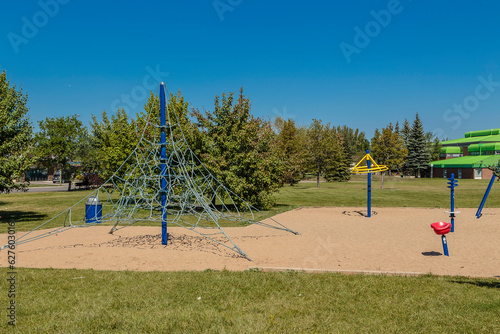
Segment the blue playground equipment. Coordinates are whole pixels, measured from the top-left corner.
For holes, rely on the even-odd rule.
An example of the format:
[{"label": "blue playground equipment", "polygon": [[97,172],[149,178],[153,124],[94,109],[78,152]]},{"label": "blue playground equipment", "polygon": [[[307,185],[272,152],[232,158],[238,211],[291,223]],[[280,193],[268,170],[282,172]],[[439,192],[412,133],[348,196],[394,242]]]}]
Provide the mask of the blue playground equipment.
[{"label": "blue playground equipment", "polygon": [[[367,182],[367,213],[366,217],[371,217],[371,189],[372,183],[371,174],[376,172],[380,172],[388,170],[388,167],[384,165],[378,165],[369,154],[369,150],[366,150],[366,154],[356,165],[351,171],[352,174],[367,174],[368,179]],[[362,165],[366,160],[366,166]]]},{"label": "blue playground equipment", "polygon": [[168,236],[167,231],[167,187],[166,174],[167,174],[166,157],[167,157],[166,150],[166,88],[163,82],[160,85],[160,127],[161,131],[160,136],[160,173],[161,215],[161,223],[162,231],[161,235],[162,239],[162,245],[167,245]]},{"label": "blue playground equipment", "polygon": [[450,197],[451,195],[451,211],[447,211],[445,212],[450,214],[451,226],[451,231],[449,232],[454,232],[454,222],[455,214],[457,213],[461,213],[458,211],[454,211],[455,208],[454,203],[454,190],[457,185],[458,187],[458,182],[459,181],[454,178],[454,174],[452,173],[450,178],[448,180],[448,186],[451,190]]},{"label": "blue playground equipment", "polygon": [[[494,172],[487,188],[480,204],[476,213],[476,218],[479,219],[482,215],[482,210],[488,197],[490,191],[493,185],[496,178],[496,176]],[[500,169],[500,163],[499,163],[496,168],[496,173],[499,173]]]},{"label": "blue playground equipment", "polygon": [[446,234],[450,232],[451,230],[451,223],[443,222],[436,222],[431,224],[431,226],[434,230],[436,234],[441,235],[443,250],[445,256],[449,256],[448,248],[447,243]]},{"label": "blue playground equipment", "polygon": [[449,213],[450,217],[451,223],[443,222],[435,222],[430,225],[434,230],[437,235],[441,235],[443,250],[445,256],[449,256],[446,234],[451,233],[449,232],[454,232],[454,222],[455,214],[460,213],[459,211],[455,211],[454,192],[456,186],[458,186],[458,180],[456,180],[453,173],[452,173],[450,178],[448,178],[448,188],[450,188],[451,206],[450,211],[445,211],[445,213]]}]

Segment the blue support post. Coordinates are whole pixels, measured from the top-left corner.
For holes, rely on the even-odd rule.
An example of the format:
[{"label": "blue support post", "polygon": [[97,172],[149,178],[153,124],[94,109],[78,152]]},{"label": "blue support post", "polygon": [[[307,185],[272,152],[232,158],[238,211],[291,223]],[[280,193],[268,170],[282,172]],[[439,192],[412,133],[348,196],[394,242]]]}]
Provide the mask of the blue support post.
[{"label": "blue support post", "polygon": [[487,188],[482,200],[478,209],[476,213],[476,218],[479,219],[482,215],[482,213],[481,213],[486,201],[490,191],[494,183],[496,177],[497,176],[493,175]]},{"label": "blue support post", "polygon": [[[371,180],[371,174],[369,171],[367,176],[368,176],[367,193],[367,217],[371,217]],[[368,170],[370,170],[371,166],[371,164],[370,160],[367,159],[367,164]],[[369,154],[369,150],[366,150],[366,154]]]},{"label": "blue support post", "polygon": [[447,239],[445,235],[443,233],[442,237],[442,241],[444,254],[445,256],[449,256],[448,248],[447,243]]},{"label": "blue support post", "polygon": [[162,239],[162,245],[167,245],[168,236],[167,231],[167,219],[166,196],[167,188],[166,173],[167,169],[166,164],[166,101],[165,84],[162,82],[160,85],[160,114],[161,136],[160,140],[161,148],[160,162],[161,164],[160,184],[161,190],[161,207]]},{"label": "blue support post", "polygon": [[455,216],[454,199],[454,189],[457,185],[458,184],[458,180],[455,180],[454,175],[454,173],[452,173],[450,179],[449,177],[448,188],[452,189],[451,190],[451,208],[450,212],[451,224],[451,231],[449,232],[454,232],[454,220]]}]

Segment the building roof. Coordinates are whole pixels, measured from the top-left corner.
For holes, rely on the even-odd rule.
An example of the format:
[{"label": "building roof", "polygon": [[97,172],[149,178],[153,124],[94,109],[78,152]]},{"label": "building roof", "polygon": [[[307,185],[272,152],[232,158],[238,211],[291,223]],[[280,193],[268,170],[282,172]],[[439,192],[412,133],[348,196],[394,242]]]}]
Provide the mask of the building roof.
[{"label": "building roof", "polygon": [[500,142],[500,135],[496,134],[498,135],[489,135],[485,136],[469,137],[456,139],[452,140],[444,141],[441,144],[444,146],[449,146],[453,145],[455,146],[472,144],[479,143],[496,142]]},{"label": "building roof", "polygon": [[465,132],[465,137],[476,137],[481,136],[496,135],[500,134],[500,129],[487,129],[489,130],[470,131],[466,133]]},{"label": "building roof", "polygon": [[434,166],[436,168],[485,168],[491,165],[495,165],[499,163],[500,159],[500,155],[482,155],[480,156],[466,156],[462,157],[436,161],[431,162]]},{"label": "building roof", "polygon": [[483,143],[477,144],[471,144],[468,148],[468,152],[483,152],[483,153],[487,151],[500,151],[500,142],[496,142],[498,143],[489,143],[481,144]]},{"label": "building roof", "polygon": [[462,147],[456,146],[445,146],[441,148],[441,153],[446,154],[459,154],[463,153],[462,151]]}]

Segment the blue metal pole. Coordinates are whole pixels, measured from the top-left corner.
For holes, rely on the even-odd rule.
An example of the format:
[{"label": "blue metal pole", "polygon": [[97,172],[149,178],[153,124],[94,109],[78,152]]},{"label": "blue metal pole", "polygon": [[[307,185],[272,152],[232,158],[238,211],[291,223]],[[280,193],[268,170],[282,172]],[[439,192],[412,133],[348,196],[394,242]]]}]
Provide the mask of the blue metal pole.
[{"label": "blue metal pole", "polygon": [[444,254],[445,256],[449,256],[448,248],[447,243],[447,239],[445,235],[443,233],[442,237],[442,241]]},{"label": "blue metal pole", "polygon": [[167,169],[166,164],[166,107],[165,84],[162,82],[160,85],[160,114],[161,136],[160,140],[161,148],[161,153],[160,157],[161,167],[160,183],[161,191],[161,203],[162,241],[162,245],[167,245],[168,236],[167,231],[167,219],[166,196],[167,186],[166,177],[166,173]]},{"label": "blue metal pole", "polygon": [[454,190],[455,184],[454,173],[451,174],[450,182],[451,186],[450,185],[451,191],[451,211],[450,215],[451,221],[451,231],[449,232],[454,232],[454,220],[455,216],[454,211]]},{"label": "blue metal pole", "polygon": [[[371,177],[371,173],[369,170],[368,174],[368,178],[367,193],[367,217],[371,217]],[[368,171],[371,167],[371,163],[367,158],[367,163]],[[369,154],[369,150],[366,150],[366,154]]]},{"label": "blue metal pole", "polygon": [[479,219],[482,215],[482,213],[481,213],[488,196],[491,189],[494,183],[496,177],[497,176],[493,175],[487,188],[482,200],[478,209],[476,213],[476,218]]}]

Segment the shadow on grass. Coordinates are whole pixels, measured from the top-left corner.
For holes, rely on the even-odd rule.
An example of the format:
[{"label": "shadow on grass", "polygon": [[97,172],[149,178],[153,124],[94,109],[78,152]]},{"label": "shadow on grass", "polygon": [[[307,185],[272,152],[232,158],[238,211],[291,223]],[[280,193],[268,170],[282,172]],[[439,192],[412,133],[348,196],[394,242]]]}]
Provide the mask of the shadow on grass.
[{"label": "shadow on grass", "polygon": [[[257,208],[256,207],[257,211],[263,212],[270,211],[275,209],[290,208],[292,209],[297,207],[296,205],[292,205],[288,204],[278,203],[279,204],[275,204],[272,208],[266,210],[264,209]],[[228,205],[224,206],[221,204],[217,204],[214,206],[215,205],[210,205],[211,208],[215,207],[215,209],[221,212],[226,212]],[[195,208],[195,211],[199,213],[204,211],[205,209],[200,206]],[[240,213],[245,214],[249,212],[245,207],[239,211]],[[171,206],[171,208],[179,210],[182,208],[178,206]],[[231,212],[236,213],[236,209],[231,205],[231,206],[235,210],[231,210]],[[251,211],[256,212],[256,209]]]},{"label": "shadow on grass", "polygon": [[[72,192],[81,192],[95,189],[93,188],[88,188],[82,187],[80,188],[73,188],[69,191]],[[67,191],[66,189],[65,191]]]},{"label": "shadow on grass", "polygon": [[296,205],[289,204],[277,203],[279,204],[275,204],[272,208],[272,209],[275,208],[293,207],[299,207]]},{"label": "shadow on grass", "polygon": [[19,221],[24,222],[39,221],[48,217],[46,214],[41,214],[37,212],[29,211],[11,211],[8,210],[4,211],[0,211],[0,224],[6,224],[11,221]]},{"label": "shadow on grass", "polygon": [[490,281],[486,282],[477,280],[453,280],[452,283],[465,284],[476,285],[474,286],[490,288],[495,289],[500,289],[500,281]]}]

